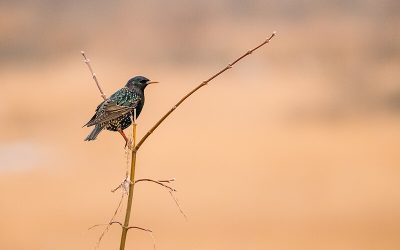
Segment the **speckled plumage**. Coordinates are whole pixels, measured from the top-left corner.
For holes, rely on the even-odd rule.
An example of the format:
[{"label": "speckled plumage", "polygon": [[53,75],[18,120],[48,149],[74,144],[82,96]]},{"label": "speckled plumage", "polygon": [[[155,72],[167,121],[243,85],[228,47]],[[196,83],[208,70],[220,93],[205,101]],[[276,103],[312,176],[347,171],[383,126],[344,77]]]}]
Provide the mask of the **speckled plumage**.
[{"label": "speckled plumage", "polygon": [[107,99],[98,105],[96,112],[87,124],[83,125],[88,127],[95,126],[92,132],[87,136],[86,141],[95,140],[100,132],[104,129],[112,131],[121,131],[129,127],[132,123],[132,118],[135,108],[137,118],[142,110],[144,103],[144,91],[150,80],[141,76],[136,76],[128,81],[125,87],[118,90]]}]

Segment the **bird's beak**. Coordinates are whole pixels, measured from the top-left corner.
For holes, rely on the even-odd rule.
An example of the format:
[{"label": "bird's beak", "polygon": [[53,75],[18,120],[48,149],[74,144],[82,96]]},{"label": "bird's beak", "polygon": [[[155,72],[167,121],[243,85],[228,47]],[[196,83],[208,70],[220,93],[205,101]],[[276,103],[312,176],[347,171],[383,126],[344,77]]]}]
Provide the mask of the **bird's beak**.
[{"label": "bird's beak", "polygon": [[147,83],[148,85],[151,84],[160,83],[156,81],[148,81]]}]

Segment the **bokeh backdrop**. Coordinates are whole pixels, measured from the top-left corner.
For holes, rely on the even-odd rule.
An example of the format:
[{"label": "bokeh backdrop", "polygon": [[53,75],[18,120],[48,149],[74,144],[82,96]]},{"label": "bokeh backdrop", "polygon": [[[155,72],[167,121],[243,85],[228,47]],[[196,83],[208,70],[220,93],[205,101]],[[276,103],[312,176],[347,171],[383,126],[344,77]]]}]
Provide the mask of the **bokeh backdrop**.
[{"label": "bokeh backdrop", "polygon": [[[319,1],[314,0],[248,1],[234,0],[208,1],[109,1],[45,0],[15,1],[1,0],[0,8],[0,248],[6,250],[85,250],[94,248],[102,228],[87,230],[90,226],[108,222],[121,195],[109,192],[125,177],[126,161],[122,138],[117,134],[104,131],[95,142],[83,142],[90,129],[81,127],[92,115],[101,98],[79,52],[85,50],[106,93],[111,94],[134,75],[143,75],[162,83],[146,88],[146,104],[139,121],[138,132],[141,137],[182,95],[245,51],[262,41],[275,30],[279,33],[269,45],[244,60],[198,93],[174,113],[142,146],[138,159],[137,177],[160,179],[176,177],[177,198],[188,217],[187,221],[181,216],[168,192],[155,185],[143,183],[136,188],[132,221],[134,225],[153,229],[158,249],[229,250],[258,249],[328,249],[337,250],[400,249],[400,2],[396,0],[341,0]],[[146,233],[138,231],[128,234],[127,249],[153,249],[152,240]],[[120,229],[115,225],[103,239],[100,249],[118,249]]]}]

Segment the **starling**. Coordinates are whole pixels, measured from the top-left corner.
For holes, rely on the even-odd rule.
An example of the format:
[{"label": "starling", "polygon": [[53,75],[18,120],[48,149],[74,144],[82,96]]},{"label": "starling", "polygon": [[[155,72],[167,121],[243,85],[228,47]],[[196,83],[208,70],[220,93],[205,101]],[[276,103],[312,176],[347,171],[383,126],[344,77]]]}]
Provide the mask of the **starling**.
[{"label": "starling", "polygon": [[85,141],[95,140],[100,132],[104,129],[112,131],[118,131],[123,137],[125,141],[125,148],[127,145],[129,140],[123,131],[132,124],[132,116],[134,115],[134,111],[136,108],[136,118],[140,115],[145,102],[144,90],[148,84],[157,83],[142,76],[136,76],[128,81],[125,87],[118,90],[103,102],[99,104],[94,115],[84,126],[85,127],[95,126],[91,133],[86,137]]}]

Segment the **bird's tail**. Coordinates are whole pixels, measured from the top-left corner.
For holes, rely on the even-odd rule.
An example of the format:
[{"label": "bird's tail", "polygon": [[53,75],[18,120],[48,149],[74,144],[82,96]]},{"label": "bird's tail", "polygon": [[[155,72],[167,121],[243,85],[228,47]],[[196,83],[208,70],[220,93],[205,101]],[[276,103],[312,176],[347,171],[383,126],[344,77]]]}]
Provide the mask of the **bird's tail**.
[{"label": "bird's tail", "polygon": [[95,140],[100,132],[103,130],[103,127],[98,124],[96,124],[94,128],[90,134],[86,137],[85,141],[88,141]]}]

